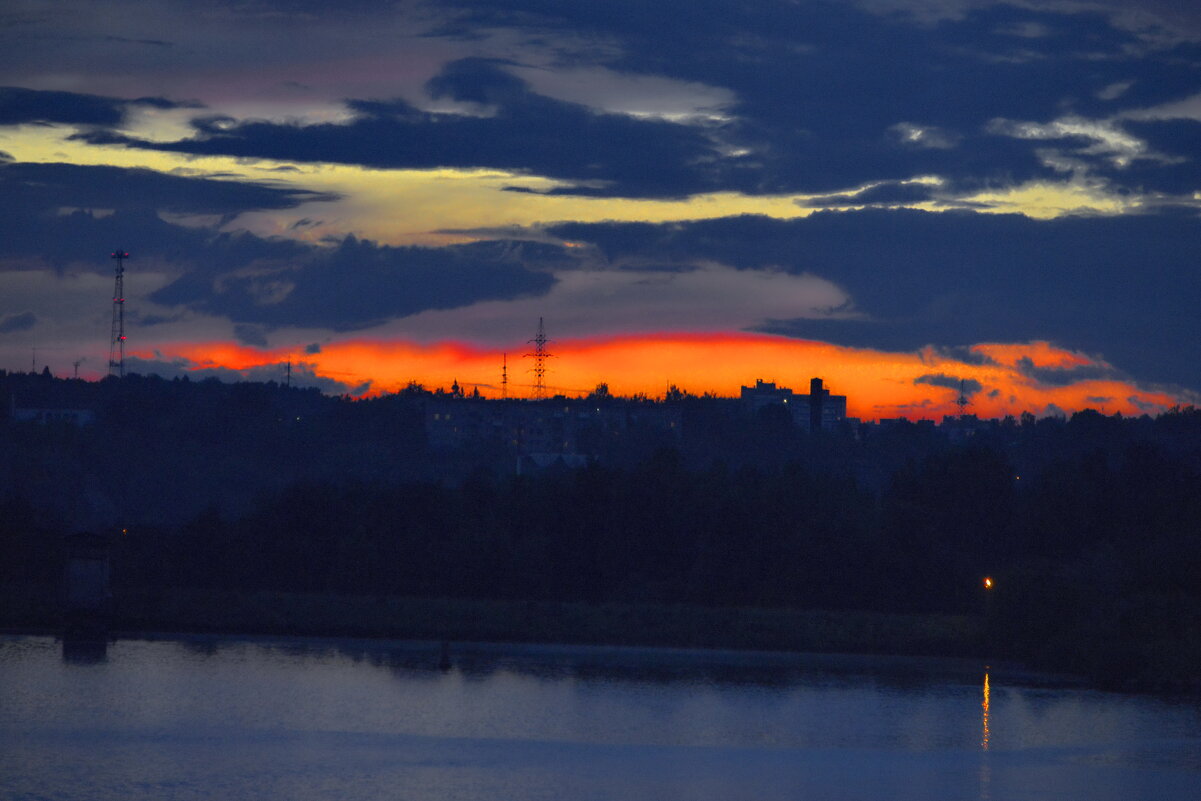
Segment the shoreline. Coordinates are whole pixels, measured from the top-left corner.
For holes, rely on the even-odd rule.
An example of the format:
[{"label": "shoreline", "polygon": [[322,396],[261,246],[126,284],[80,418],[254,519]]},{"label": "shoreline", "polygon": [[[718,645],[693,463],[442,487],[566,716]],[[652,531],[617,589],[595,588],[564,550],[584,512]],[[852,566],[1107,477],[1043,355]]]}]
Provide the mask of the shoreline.
[{"label": "shoreline", "polygon": [[[1195,697],[1201,694],[1201,680],[1155,663],[1153,651],[1130,651],[1136,644],[1115,643],[1083,653],[1069,643],[1059,649],[1045,647],[1029,654],[1011,652],[985,616],[648,604],[454,599],[161,588],[119,592],[114,596],[106,623],[99,626],[97,638],[137,638],[200,635],[263,637],[308,637],[460,643],[643,647],[764,652],[980,659],[992,664],[1020,665],[1032,672],[1074,677],[1100,690]],[[63,636],[64,624],[57,588],[40,585],[0,586],[0,633]]]},{"label": "shoreline", "polygon": [[[980,617],[872,612],[710,607],[653,604],[441,599],[182,589],[126,591],[114,596],[106,630],[111,633],[142,632],[276,636],[302,636],[466,642],[631,646],[940,657],[986,657],[984,619]],[[0,596],[0,632],[61,634],[62,622],[54,590],[7,587]]]}]

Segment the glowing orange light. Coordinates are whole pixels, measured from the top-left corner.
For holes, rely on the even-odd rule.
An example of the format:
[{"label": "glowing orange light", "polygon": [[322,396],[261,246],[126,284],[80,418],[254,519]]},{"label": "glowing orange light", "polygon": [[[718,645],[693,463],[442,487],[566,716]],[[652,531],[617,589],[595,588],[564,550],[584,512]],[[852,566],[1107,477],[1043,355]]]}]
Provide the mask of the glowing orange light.
[{"label": "glowing orange light", "polygon": [[983,579],[983,584],[986,589],[993,589],[993,581],[990,576]]}]

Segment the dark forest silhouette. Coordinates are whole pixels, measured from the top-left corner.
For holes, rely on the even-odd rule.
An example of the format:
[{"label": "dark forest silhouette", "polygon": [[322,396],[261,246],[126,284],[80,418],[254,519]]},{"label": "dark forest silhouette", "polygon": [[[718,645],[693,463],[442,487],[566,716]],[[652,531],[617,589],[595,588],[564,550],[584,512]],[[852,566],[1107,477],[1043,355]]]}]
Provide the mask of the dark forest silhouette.
[{"label": "dark forest silhouette", "polygon": [[398,395],[356,401],[278,385],[172,381],[135,376],[93,383],[13,373],[0,378],[5,403],[95,410],[93,424],[5,422],[1,441],[0,580],[12,585],[56,583],[62,571],[62,535],[83,527],[114,532],[114,591],[177,587],[444,598],[987,614],[992,652],[1107,678],[1188,681],[1201,649],[1201,411],[1180,408],[1156,417],[1125,418],[1084,411],[1069,418],[984,420],[973,435],[956,441],[934,425],[908,423],[807,433],[771,407],[751,415],[733,401],[674,393],[683,424],[678,438],[638,432],[597,444],[601,457],[587,468],[512,475],[512,454],[487,447],[434,453],[424,442],[422,407],[430,394],[413,387]]}]

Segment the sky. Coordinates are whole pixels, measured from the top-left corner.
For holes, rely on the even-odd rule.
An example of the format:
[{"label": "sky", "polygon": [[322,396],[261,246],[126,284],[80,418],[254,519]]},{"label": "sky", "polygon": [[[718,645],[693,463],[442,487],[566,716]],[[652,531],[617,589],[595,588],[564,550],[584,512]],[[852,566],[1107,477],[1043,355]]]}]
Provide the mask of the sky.
[{"label": "sky", "polygon": [[549,389],[576,396],[605,381],[615,393],[662,395],[668,386],[728,396],[759,378],[803,391],[816,375],[862,419],[953,415],[962,388],[974,414],[1154,413],[1201,398],[1201,8],[1182,3],[1105,0],[688,0],[359,2],[7,0],[0,20],[0,368],[97,379],[108,372],[115,248],[130,252],[124,277],[128,373],[281,381],[290,361],[294,383],[352,396],[458,383],[495,398],[507,361],[510,396],[531,392],[530,342],[543,318],[550,340]]}]

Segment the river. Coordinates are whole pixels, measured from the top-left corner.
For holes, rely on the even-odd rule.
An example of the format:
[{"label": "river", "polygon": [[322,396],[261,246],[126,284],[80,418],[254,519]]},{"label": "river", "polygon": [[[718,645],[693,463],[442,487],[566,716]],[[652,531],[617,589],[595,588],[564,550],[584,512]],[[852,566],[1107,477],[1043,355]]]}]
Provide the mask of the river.
[{"label": "river", "polygon": [[436,643],[209,637],[119,640],[100,652],[66,652],[54,637],[1,636],[0,641],[0,799],[113,799],[381,799],[513,801],[597,799],[665,801],[812,799],[947,801],[1201,799],[1201,706],[1197,702],[1106,693],[977,661],[612,648],[453,644],[445,667]]}]

